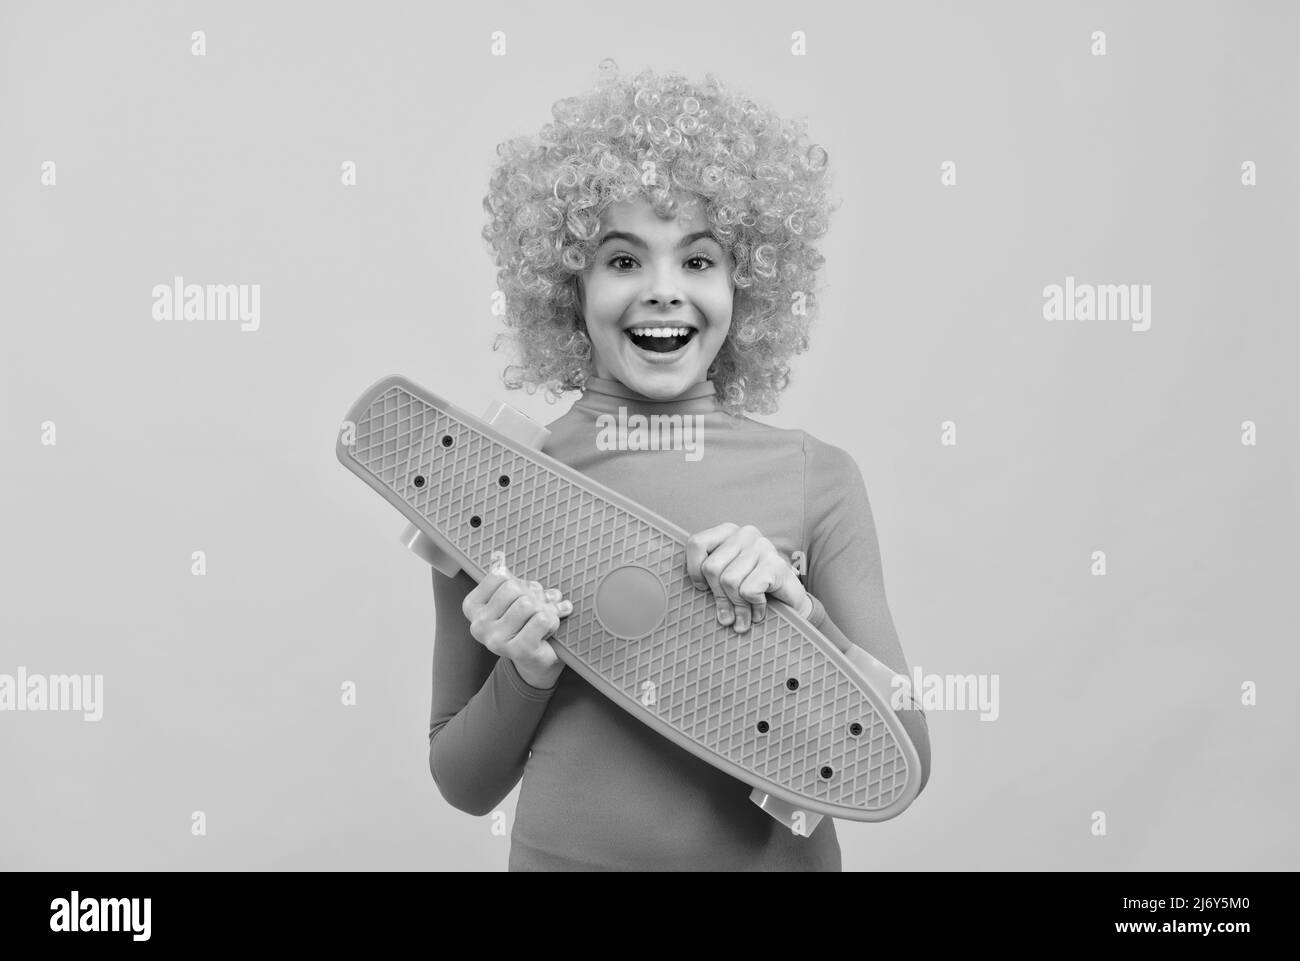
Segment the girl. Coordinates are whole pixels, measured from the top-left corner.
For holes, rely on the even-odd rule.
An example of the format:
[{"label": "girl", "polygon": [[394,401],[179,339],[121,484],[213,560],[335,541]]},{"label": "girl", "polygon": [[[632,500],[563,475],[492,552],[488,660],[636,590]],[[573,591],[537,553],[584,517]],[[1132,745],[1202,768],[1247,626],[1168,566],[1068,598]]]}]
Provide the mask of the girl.
[{"label": "girl", "polygon": [[[627,82],[608,59],[590,96],[559,101],[536,142],[521,138],[503,144],[484,205],[490,220],[482,233],[494,251],[519,363],[506,369],[506,387],[582,392],[569,411],[551,423],[546,453],[691,531],[686,570],[699,588],[714,594],[719,621],[742,633],[764,617],[768,594],[790,605],[844,649],[850,639],[899,674],[909,673],[885,599],[876,533],[862,476],[850,454],[803,431],[773,428],[745,415],[771,412],[789,379],[788,360],[807,347],[821,257],[812,244],[825,233],[830,210],[825,150],[805,142],[803,122],[786,122],[708,76],[703,86],[646,71]],[[522,781],[511,839],[509,870],[841,870],[841,851],[830,817],[809,836],[798,836],[750,802],[749,788],[646,727],[562,665],[547,639],[573,608],[558,592],[499,567],[476,586],[468,574],[433,575],[437,620],[430,733],[430,771],[445,800],[469,814],[487,815]],[[680,447],[601,443],[602,425],[637,415],[674,415],[696,427],[698,456],[685,457]],[[928,776],[929,747],[923,714],[903,710],[901,718],[922,759],[922,784]],[[806,585],[790,559],[802,555]]]}]

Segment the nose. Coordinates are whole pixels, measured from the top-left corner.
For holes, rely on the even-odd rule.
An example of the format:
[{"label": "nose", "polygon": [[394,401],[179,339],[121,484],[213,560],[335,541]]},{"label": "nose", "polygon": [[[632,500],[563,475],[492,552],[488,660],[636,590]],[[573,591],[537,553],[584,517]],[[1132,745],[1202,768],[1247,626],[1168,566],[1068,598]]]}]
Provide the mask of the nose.
[{"label": "nose", "polygon": [[681,307],[683,299],[676,281],[671,270],[662,269],[654,272],[647,288],[644,301],[648,305],[666,306],[670,308]]},{"label": "nose", "polygon": [[682,298],[678,295],[672,294],[650,293],[646,299],[646,304],[650,306],[665,306],[669,308],[676,308],[681,306],[683,302]]}]

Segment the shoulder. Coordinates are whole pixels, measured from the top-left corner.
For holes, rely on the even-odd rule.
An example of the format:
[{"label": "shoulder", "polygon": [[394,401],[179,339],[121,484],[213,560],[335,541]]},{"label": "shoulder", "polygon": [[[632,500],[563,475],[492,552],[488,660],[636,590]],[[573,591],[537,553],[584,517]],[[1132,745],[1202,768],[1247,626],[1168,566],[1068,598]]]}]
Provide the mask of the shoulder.
[{"label": "shoulder", "polygon": [[824,441],[806,431],[801,431],[805,461],[805,484],[822,488],[855,485],[862,483],[862,474],[856,461],[847,450]]},{"label": "shoulder", "polygon": [[720,412],[713,417],[719,425],[750,437],[756,442],[776,448],[799,452],[803,450],[809,435],[803,429],[778,427],[756,419],[746,414],[734,418],[727,414]]},{"label": "shoulder", "polygon": [[804,506],[806,530],[813,543],[829,538],[872,537],[872,510],[863,475],[854,457],[844,448],[825,442],[810,434],[805,434]]},{"label": "shoulder", "polygon": [[563,430],[577,423],[579,419],[578,411],[572,407],[549,422],[543,425],[547,429],[554,433],[559,430]]}]

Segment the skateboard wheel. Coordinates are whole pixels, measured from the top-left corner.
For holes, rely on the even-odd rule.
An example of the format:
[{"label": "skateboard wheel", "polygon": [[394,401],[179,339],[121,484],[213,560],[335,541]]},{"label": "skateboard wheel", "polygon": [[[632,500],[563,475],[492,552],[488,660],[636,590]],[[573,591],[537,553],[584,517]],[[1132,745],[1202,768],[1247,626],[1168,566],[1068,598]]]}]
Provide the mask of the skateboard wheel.
[{"label": "skateboard wheel", "polygon": [[497,401],[490,406],[482,419],[496,430],[522,445],[531,449],[541,451],[551,434],[549,430],[507,404]]},{"label": "skateboard wheel", "polygon": [[756,787],[750,794],[750,800],[772,817],[793,831],[802,820],[802,834],[809,837],[820,823],[822,815],[796,807],[769,794]]},{"label": "skateboard wheel", "polygon": [[401,542],[445,576],[454,577],[461,569],[460,564],[438,546],[413,524],[408,524],[401,534]]}]

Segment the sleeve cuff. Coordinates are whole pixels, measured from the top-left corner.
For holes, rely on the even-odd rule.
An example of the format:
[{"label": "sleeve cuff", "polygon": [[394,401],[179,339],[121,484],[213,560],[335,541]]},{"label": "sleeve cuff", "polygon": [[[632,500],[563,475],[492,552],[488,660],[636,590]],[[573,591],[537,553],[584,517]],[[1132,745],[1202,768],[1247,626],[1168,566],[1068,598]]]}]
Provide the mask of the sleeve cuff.
[{"label": "sleeve cuff", "polygon": [[[812,609],[805,619],[815,628],[824,631],[832,641],[844,636],[833,623],[827,624],[828,619],[826,610],[820,600],[810,593],[806,592],[812,603]],[[911,709],[919,714],[924,721],[926,718],[925,712],[921,709],[920,692],[912,692],[910,696]],[[881,663],[881,669],[893,673],[897,673]],[[844,637],[844,644],[854,645],[850,639]],[[857,648],[867,656],[872,656],[861,647]],[[840,648],[845,652],[849,648]]]},{"label": "sleeve cuff", "polygon": [[812,604],[811,610],[805,618],[813,627],[820,628],[826,617],[826,610],[820,601],[813,595],[809,592],[805,592]]},{"label": "sleeve cuff", "polygon": [[523,678],[512,659],[504,657],[500,657],[501,668],[512,685],[520,695],[528,699],[540,701],[548,700],[554,692],[558,683],[558,677],[556,684],[548,688],[539,688],[532,685]]}]

